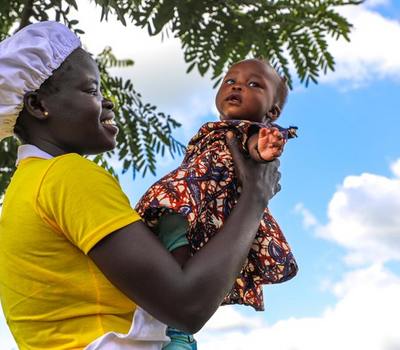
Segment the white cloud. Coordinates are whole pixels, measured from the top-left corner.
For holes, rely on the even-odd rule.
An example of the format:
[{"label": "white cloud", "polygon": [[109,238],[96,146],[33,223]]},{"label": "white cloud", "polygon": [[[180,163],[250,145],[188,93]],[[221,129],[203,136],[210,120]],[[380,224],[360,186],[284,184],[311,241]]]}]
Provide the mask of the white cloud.
[{"label": "white cloud", "polygon": [[393,173],[396,177],[400,179],[400,157],[399,159],[391,164],[391,169]]},{"label": "white cloud", "polygon": [[400,41],[400,25],[399,21],[386,18],[377,12],[373,11],[373,7],[380,5],[391,5],[388,1],[376,1],[367,1],[362,5],[348,7],[344,7],[341,12],[354,27],[350,35],[350,43],[342,39],[338,41],[329,40],[329,49],[334,57],[336,63],[335,68],[335,72],[330,72],[326,75],[321,77],[321,82],[340,83],[347,82],[346,87],[357,87],[367,83],[375,79],[400,79],[400,46],[395,44]]},{"label": "white cloud", "polygon": [[329,204],[328,213],[329,222],[324,226],[317,227],[316,232],[317,236],[331,240],[348,249],[349,253],[346,259],[348,263],[359,263],[384,262],[392,259],[400,260],[400,218],[398,214],[400,210],[400,159],[391,166],[396,177],[390,178],[366,173],[359,176],[348,176],[337,190]]},{"label": "white cloud", "polygon": [[[292,318],[280,321],[271,326],[263,324],[254,325],[250,331],[246,325],[252,318],[242,320],[243,330],[237,329],[232,331],[213,334],[207,326],[196,336],[203,350],[218,350],[222,349],[239,350],[256,348],[267,349],[294,350],[334,350],[338,349],[391,350],[400,349],[400,335],[398,331],[398,325],[400,321],[400,303],[398,303],[398,296],[400,292],[400,278],[378,265],[374,265],[366,269],[354,271],[345,276],[341,282],[333,286],[333,290],[341,298],[335,306],[326,310],[321,317],[296,319]],[[219,309],[221,311],[230,306]]]},{"label": "white cloud", "polygon": [[303,218],[303,225],[306,229],[317,226],[318,225],[318,221],[315,216],[311,213],[311,211],[306,208],[305,207],[303,203],[298,203],[295,207],[295,212],[300,214]]}]

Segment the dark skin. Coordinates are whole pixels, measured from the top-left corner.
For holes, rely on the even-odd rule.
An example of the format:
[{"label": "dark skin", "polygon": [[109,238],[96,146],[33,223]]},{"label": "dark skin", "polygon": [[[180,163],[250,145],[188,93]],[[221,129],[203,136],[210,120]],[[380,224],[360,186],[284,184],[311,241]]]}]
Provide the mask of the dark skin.
[{"label": "dark skin", "polygon": [[[216,97],[216,106],[220,114],[220,120],[246,120],[261,123],[273,122],[281,115],[281,109],[277,100],[277,92],[280,82],[280,78],[276,71],[264,61],[257,59],[248,59],[239,62],[231,66],[224,78],[218,91]],[[277,128],[272,128],[268,129],[261,129],[258,134],[252,135],[248,141],[248,150],[252,158],[257,161],[269,161],[278,157],[282,154],[283,148],[282,135]],[[254,150],[257,144],[260,155]]]},{"label": "dark skin", "polygon": [[[111,282],[131,299],[160,321],[189,333],[195,333],[202,327],[218,308],[221,302],[233,284],[237,275],[244,263],[253,241],[264,209],[268,202],[280,188],[278,183],[280,176],[278,171],[279,161],[274,161],[265,166],[243,156],[233,135],[228,135],[227,140],[243,190],[239,200],[227,222],[211,242],[181,266],[163,246],[155,235],[140,220],[109,234],[93,247],[88,255]],[[54,156],[75,152],[79,154],[94,154],[113,149],[115,145],[116,127],[109,124],[113,118],[111,101],[103,97],[100,91],[100,79],[97,66],[87,53],[78,48],[63,62],[71,67],[67,70],[60,69],[54,73],[54,81],[57,91],[40,90],[26,94],[24,108],[18,120],[18,128],[24,130],[22,142],[35,145],[44,151]]]},{"label": "dark skin", "polygon": [[25,108],[17,120],[17,130],[20,123],[24,125],[23,130],[30,130],[25,139],[21,139],[22,143],[28,143],[33,144],[50,154],[56,156],[73,152],[82,155],[91,155],[101,153],[114,148],[116,144],[115,136],[118,132],[117,126],[111,124],[114,118],[114,105],[112,101],[103,97],[100,90],[100,75],[97,66],[91,57],[83,49],[78,49],[64,62],[62,67],[54,72],[51,78],[55,87],[49,88],[43,88],[35,92],[28,92],[25,96],[24,104]]}]

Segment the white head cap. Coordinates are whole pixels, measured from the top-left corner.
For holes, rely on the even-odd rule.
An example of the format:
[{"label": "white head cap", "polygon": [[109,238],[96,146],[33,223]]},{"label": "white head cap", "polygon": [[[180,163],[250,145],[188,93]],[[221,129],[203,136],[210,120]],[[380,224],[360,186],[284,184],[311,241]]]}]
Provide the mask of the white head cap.
[{"label": "white head cap", "polygon": [[80,40],[72,31],[62,24],[56,22],[48,21],[29,25],[10,37],[0,43],[0,141],[7,136],[12,136],[14,127],[18,116],[23,107],[23,102],[24,96],[27,92],[37,90],[65,60],[75,49],[81,46]]}]

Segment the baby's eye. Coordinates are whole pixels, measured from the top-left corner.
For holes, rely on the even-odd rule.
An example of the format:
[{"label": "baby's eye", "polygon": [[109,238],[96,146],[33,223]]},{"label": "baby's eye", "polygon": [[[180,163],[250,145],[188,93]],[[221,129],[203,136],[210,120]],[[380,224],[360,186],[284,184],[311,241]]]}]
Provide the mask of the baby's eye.
[{"label": "baby's eye", "polygon": [[232,79],[228,79],[224,82],[227,84],[231,85],[235,83],[236,82]]},{"label": "baby's eye", "polygon": [[249,85],[251,87],[259,87],[260,85],[258,83],[254,82],[250,82]]}]

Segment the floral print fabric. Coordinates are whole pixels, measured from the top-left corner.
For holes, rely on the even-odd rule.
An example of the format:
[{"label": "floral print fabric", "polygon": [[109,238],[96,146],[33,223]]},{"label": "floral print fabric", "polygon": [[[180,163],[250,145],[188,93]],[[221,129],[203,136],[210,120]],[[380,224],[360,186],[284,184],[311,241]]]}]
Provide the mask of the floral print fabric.
[{"label": "floral print fabric", "polygon": [[[289,131],[274,124],[265,125],[246,121],[231,120],[229,121],[205,123],[189,143],[182,164],[176,169],[159,180],[146,192],[137,205],[136,209],[150,228],[155,226],[160,217],[169,212],[177,212],[187,217],[189,224],[187,235],[188,240],[194,254],[206,244],[218,231],[228,218],[240,195],[240,187],[238,186],[231,155],[226,145],[225,136],[228,130],[234,131],[245,150],[248,136],[262,128],[274,126],[279,128],[286,138],[291,138]],[[279,226],[266,208],[252,247],[245,264],[231,290],[225,298],[222,304],[242,304],[249,305],[258,310],[264,310],[264,305],[262,289],[263,284],[281,283],[290,279],[296,275],[298,268],[290,248]]]}]

